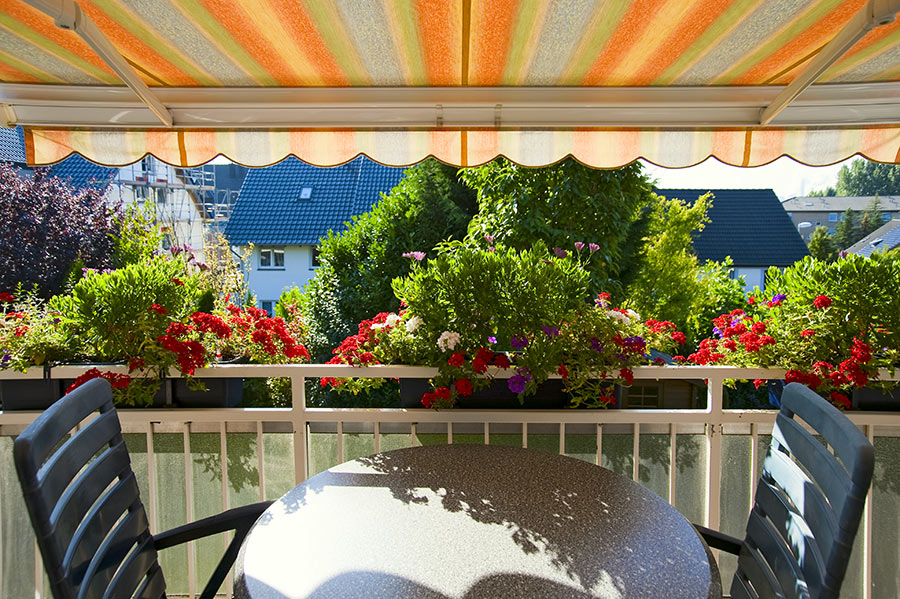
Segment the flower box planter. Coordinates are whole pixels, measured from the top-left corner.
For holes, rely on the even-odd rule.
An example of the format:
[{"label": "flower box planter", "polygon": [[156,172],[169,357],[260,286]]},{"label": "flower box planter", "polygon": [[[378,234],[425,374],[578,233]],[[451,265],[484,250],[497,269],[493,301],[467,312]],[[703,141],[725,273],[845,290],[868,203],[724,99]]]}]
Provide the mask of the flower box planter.
[{"label": "flower box planter", "polygon": [[201,378],[196,380],[200,381],[207,387],[206,391],[201,390],[197,391],[190,389],[183,378],[169,379],[172,386],[172,403],[178,407],[187,408],[204,408],[237,407],[241,405],[243,393],[243,378]]},{"label": "flower box planter", "polygon": [[43,410],[49,407],[63,395],[65,389],[62,385],[62,381],[58,379],[22,379],[18,380],[0,380],[0,408],[4,411],[16,411]]},{"label": "flower box planter", "polygon": [[855,389],[851,400],[852,409],[876,411],[896,411],[900,410],[900,386],[896,386],[892,390],[885,392],[879,389],[866,387]]}]

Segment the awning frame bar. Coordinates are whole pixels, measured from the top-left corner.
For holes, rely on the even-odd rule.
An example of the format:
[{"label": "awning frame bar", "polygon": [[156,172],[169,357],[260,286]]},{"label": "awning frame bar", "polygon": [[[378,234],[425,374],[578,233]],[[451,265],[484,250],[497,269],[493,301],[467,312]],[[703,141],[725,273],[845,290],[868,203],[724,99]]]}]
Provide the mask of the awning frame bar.
[{"label": "awning frame bar", "polygon": [[52,17],[58,27],[71,30],[78,34],[166,127],[174,127],[173,115],[142,80],[136,71],[115,48],[74,0],[25,0],[33,7]]},{"label": "awning frame bar", "polygon": [[[759,110],[773,102],[783,88],[776,86],[724,86],[716,87],[651,87],[587,88],[581,87],[401,88],[153,88],[181,129],[410,129],[489,128],[573,129],[596,127],[657,129],[713,128],[758,128]],[[159,119],[125,87],[69,86],[14,84],[0,84],[0,104],[11,105],[17,125],[39,128],[161,129]],[[811,86],[772,121],[771,127],[842,127],[896,125],[900,107],[900,81],[862,84],[828,84]]]},{"label": "awning frame bar", "polygon": [[790,104],[805,90],[811,86],[821,75],[871,30],[879,26],[886,25],[893,22],[897,13],[900,12],[900,0],[869,0],[869,1],[807,65],[797,76],[766,108],[761,111],[759,125],[767,126]]}]

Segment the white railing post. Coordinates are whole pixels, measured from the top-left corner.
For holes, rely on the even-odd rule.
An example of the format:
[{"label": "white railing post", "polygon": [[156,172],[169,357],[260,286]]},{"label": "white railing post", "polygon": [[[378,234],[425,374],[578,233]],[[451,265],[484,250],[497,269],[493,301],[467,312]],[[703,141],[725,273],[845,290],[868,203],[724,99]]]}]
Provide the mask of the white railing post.
[{"label": "white railing post", "polygon": [[308,478],[307,438],[308,424],[306,413],[305,377],[295,375],[290,377],[292,398],[291,417],[293,429],[295,483],[298,484]]},{"label": "white railing post", "polygon": [[707,398],[708,404],[707,408],[708,418],[706,425],[707,455],[707,476],[706,483],[707,489],[706,526],[717,530],[720,525],[720,511],[721,489],[723,416],[723,376],[709,376],[707,380],[708,392]]}]

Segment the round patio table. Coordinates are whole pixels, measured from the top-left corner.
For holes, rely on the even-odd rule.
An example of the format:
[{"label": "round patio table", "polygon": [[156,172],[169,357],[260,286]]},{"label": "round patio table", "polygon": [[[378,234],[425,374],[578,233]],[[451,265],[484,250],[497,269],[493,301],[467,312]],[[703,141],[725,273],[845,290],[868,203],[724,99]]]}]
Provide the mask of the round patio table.
[{"label": "round patio table", "polygon": [[320,473],[291,490],[266,511],[245,540],[235,566],[235,597],[241,599],[324,598],[519,598],[656,597],[705,599],[722,596],[718,571],[705,543],[680,513],[651,491],[612,471],[576,459],[545,452],[501,446],[451,445],[401,449],[354,460]]}]

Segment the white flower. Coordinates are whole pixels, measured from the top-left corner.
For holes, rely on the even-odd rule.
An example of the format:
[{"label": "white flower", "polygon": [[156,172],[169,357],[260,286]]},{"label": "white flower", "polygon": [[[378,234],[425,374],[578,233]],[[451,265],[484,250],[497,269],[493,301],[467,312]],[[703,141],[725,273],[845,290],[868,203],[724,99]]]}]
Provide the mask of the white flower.
[{"label": "white flower", "polygon": [[459,333],[451,331],[444,331],[439,337],[437,344],[438,348],[444,351],[450,351],[454,350],[460,339]]},{"label": "white flower", "polygon": [[627,324],[629,321],[629,317],[621,312],[613,310],[607,311],[607,316],[624,324]]},{"label": "white flower", "polygon": [[640,315],[636,312],[632,310],[628,309],[629,310],[626,310],[627,315],[633,320],[640,321],[641,319]]},{"label": "white flower", "polygon": [[370,327],[371,330],[379,330],[383,328],[384,327],[386,323],[373,323]]},{"label": "white flower", "polygon": [[386,319],[385,324],[386,326],[390,326],[392,327],[396,325],[401,321],[401,317],[396,314],[391,313]]},{"label": "white flower", "polygon": [[405,326],[408,333],[414,333],[417,329],[423,322],[422,318],[418,316],[412,316],[407,322]]}]

